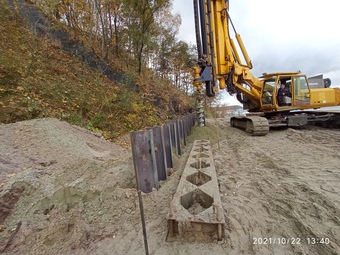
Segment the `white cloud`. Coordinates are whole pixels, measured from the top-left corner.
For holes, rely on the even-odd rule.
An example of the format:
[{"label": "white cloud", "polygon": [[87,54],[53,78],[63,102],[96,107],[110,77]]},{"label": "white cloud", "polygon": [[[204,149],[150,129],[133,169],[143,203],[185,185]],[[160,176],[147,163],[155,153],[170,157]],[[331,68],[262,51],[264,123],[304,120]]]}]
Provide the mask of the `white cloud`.
[{"label": "white cloud", "polygon": [[180,40],[184,40],[188,43],[196,44],[195,34],[194,17],[193,5],[193,1],[185,0],[174,0],[173,5],[174,13],[178,13],[181,15],[182,23],[180,28],[179,35]]},{"label": "white cloud", "polygon": [[[322,74],[332,80],[332,87],[340,86],[340,31],[337,27],[338,22],[338,2],[333,0],[315,1],[317,0],[287,0],[283,1],[261,0],[229,0],[230,5],[229,12],[238,33],[241,35],[254,67],[253,74],[259,76],[264,72],[268,73],[273,72],[300,71],[304,73],[308,76],[312,76],[318,74]],[[180,12],[182,19],[182,23],[179,34],[179,38],[195,45],[195,32],[192,1],[174,0],[173,2],[174,12]]]}]

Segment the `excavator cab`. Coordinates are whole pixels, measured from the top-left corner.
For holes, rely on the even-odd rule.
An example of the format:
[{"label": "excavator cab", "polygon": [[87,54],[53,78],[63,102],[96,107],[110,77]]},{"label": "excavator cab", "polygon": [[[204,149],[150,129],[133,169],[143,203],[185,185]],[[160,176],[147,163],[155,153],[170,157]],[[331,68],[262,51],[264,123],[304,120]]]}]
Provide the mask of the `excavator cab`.
[{"label": "excavator cab", "polygon": [[[299,73],[278,73],[264,76],[261,78],[264,78],[263,83],[262,97],[261,104],[263,111],[268,112],[280,110],[289,110],[303,107],[310,104],[310,88],[306,76]],[[284,93],[280,93],[281,84],[284,84]]]}]

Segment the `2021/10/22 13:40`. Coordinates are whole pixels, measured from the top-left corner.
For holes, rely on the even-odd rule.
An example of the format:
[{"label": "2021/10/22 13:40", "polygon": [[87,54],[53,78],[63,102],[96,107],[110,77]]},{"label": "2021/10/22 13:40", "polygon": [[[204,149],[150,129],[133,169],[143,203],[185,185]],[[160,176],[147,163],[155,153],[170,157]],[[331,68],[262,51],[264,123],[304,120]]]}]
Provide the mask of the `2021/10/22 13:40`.
[{"label": "2021/10/22 13:40", "polygon": [[330,244],[330,239],[328,238],[317,238],[313,237],[303,238],[288,238],[280,237],[276,238],[268,237],[270,238],[265,237],[261,237],[259,238],[253,238],[253,244],[258,245],[270,245],[274,244],[283,245],[294,245],[307,244],[311,245],[318,244]]}]

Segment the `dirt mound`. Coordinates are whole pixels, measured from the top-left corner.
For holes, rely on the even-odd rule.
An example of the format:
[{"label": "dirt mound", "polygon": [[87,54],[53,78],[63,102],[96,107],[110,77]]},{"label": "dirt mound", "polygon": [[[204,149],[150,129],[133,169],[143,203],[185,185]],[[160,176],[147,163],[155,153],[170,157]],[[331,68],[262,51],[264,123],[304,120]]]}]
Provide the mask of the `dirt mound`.
[{"label": "dirt mound", "polygon": [[[133,172],[132,162],[129,151],[115,144],[108,142],[97,134],[55,119],[40,119],[9,124],[0,125],[0,165],[1,169],[0,174],[1,191],[0,200],[0,224],[2,224],[2,243],[6,243],[18,222],[23,222],[18,235],[29,235],[37,231],[45,233],[47,238],[51,231],[63,238],[70,239],[68,235],[63,235],[64,231],[70,232],[70,222],[79,220],[83,217],[79,211],[79,204],[89,203],[101,197],[103,190],[112,192],[118,188],[133,187]],[[26,243],[23,239],[15,241],[15,246]],[[88,233],[83,229],[84,236]],[[74,213],[73,208],[78,208]],[[60,226],[60,221],[65,223]],[[85,228],[86,224],[80,223]]]},{"label": "dirt mound", "polygon": [[[340,131],[314,127],[298,130],[292,129],[272,131],[265,137],[252,137],[240,130],[231,128],[227,120],[220,119],[216,121],[207,120],[208,127],[194,129],[182,156],[176,159],[172,173],[166,181],[161,182],[159,190],[143,195],[148,241],[150,254],[313,254],[340,254],[340,174],[339,169]],[[144,254],[143,236],[135,187],[133,164],[130,150],[109,142],[89,131],[54,119],[41,119],[0,126],[0,252],[6,254]],[[210,139],[220,187],[220,193],[226,221],[224,241],[220,242],[166,242],[167,226],[168,200],[175,192],[193,140]]]}]

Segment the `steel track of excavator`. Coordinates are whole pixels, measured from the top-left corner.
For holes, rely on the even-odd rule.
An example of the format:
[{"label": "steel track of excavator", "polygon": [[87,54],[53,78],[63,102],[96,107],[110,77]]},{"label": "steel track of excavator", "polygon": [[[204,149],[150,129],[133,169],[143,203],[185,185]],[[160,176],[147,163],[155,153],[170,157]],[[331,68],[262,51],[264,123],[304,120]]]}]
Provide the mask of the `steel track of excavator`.
[{"label": "steel track of excavator", "polygon": [[254,136],[263,136],[268,134],[269,132],[269,123],[267,119],[263,117],[257,116],[250,116],[246,117],[233,117],[230,119],[230,123],[232,127],[235,127],[244,130],[248,133]]}]

